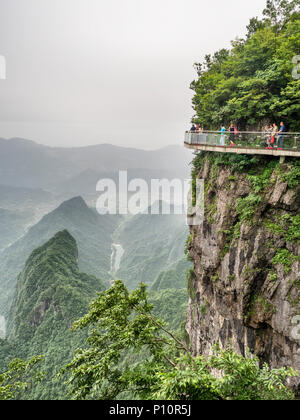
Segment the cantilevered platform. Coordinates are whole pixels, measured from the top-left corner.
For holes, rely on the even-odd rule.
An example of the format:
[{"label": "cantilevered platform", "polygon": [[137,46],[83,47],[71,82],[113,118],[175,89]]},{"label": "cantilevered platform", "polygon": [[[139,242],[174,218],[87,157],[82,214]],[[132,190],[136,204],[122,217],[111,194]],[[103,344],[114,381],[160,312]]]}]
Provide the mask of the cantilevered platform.
[{"label": "cantilevered platform", "polygon": [[281,140],[282,142],[282,148],[281,150],[279,140],[276,136],[274,143],[271,144],[271,137],[261,132],[239,132],[235,135],[228,133],[224,134],[220,134],[220,132],[213,132],[193,133],[187,132],[185,135],[185,147],[193,150],[219,152],[220,153],[230,153],[256,155],[268,155],[280,157],[300,157],[300,133],[286,133]]}]

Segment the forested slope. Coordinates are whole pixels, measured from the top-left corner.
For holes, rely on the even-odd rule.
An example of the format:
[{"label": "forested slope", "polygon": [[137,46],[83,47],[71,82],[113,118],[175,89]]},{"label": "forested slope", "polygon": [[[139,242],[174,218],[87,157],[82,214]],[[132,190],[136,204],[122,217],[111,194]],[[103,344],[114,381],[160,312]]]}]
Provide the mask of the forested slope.
[{"label": "forested slope", "polygon": [[204,62],[195,65],[199,78],[192,83],[191,88],[196,92],[192,102],[196,113],[193,121],[201,124],[207,129],[219,129],[221,124],[228,125],[233,122],[242,130],[253,128],[257,129],[262,127],[266,122],[277,122],[284,121],[290,130],[300,131],[299,119],[300,109],[300,89],[299,68],[297,58],[300,53],[300,27],[299,0],[289,2],[276,0],[269,1],[264,12],[264,19],[260,20],[256,18],[251,19],[245,39],[237,39],[232,42],[232,50],[223,49],[212,55],[207,55]]}]

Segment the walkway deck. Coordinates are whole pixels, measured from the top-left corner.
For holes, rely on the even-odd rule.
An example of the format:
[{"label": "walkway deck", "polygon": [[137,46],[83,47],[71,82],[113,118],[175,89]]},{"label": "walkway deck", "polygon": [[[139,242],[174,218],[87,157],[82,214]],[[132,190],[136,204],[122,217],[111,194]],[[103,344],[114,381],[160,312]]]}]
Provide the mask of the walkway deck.
[{"label": "walkway deck", "polygon": [[300,133],[289,133],[284,136],[283,146],[282,150],[278,150],[275,144],[274,147],[267,149],[266,136],[262,133],[238,133],[234,138],[234,146],[230,146],[230,139],[229,134],[222,135],[218,132],[204,132],[200,134],[186,132],[184,145],[187,148],[200,151],[209,151],[223,153],[230,153],[256,155],[269,155],[283,158],[284,157],[300,157]]}]

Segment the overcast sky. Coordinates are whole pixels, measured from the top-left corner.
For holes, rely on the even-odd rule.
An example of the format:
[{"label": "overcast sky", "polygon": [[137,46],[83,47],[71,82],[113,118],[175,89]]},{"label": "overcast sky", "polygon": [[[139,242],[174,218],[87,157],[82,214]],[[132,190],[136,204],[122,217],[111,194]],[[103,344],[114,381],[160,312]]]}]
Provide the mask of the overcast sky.
[{"label": "overcast sky", "polygon": [[7,65],[7,80],[0,80],[0,137],[23,137],[52,146],[79,146],[102,143],[151,149],[182,142],[184,129],[189,128],[192,115],[190,83],[196,76],[192,63],[202,61],[205,55],[230,45],[230,40],[244,36],[249,19],[254,16],[260,16],[267,0],[208,0],[0,0],[0,55],[5,56]]}]

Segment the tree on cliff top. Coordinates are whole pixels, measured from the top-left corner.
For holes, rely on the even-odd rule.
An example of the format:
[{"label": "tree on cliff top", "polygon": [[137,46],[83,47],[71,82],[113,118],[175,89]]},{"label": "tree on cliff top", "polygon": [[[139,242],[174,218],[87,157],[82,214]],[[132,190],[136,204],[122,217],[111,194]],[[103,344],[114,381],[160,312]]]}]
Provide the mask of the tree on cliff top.
[{"label": "tree on cliff top", "polygon": [[191,89],[195,91],[193,106],[196,113],[193,121],[214,130],[222,124],[228,124],[233,121],[242,129],[257,127],[267,121],[271,122],[285,120],[289,129],[299,131],[300,93],[300,79],[293,76],[293,70],[295,66],[294,58],[300,54],[300,15],[299,8],[300,0],[289,1],[285,0],[268,0],[265,10],[263,19],[252,18],[247,28],[248,32],[246,38],[233,40],[231,50],[220,50],[212,56],[207,54],[203,63],[196,63],[195,67],[199,78],[191,83]]}]

